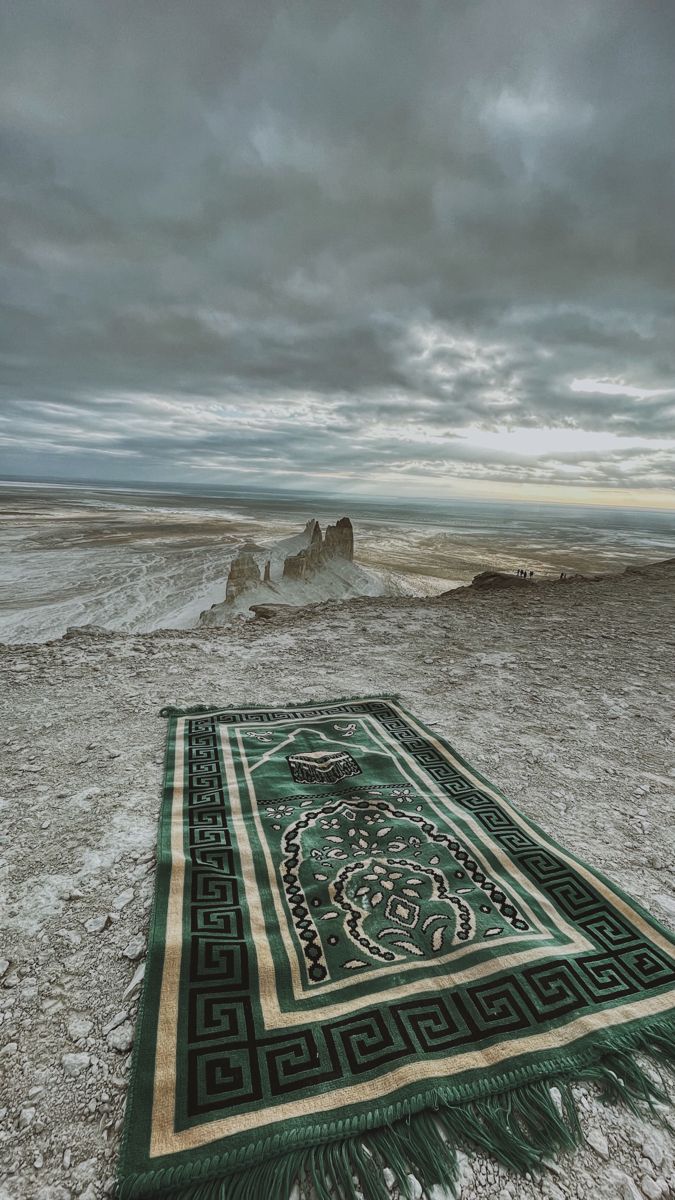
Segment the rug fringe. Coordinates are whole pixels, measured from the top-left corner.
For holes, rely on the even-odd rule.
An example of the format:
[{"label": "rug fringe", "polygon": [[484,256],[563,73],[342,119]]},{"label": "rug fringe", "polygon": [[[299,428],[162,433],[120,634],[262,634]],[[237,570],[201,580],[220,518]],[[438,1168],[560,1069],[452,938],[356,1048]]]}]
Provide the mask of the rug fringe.
[{"label": "rug fringe", "polygon": [[[407,1104],[396,1106],[396,1120],[346,1135],[337,1132],[320,1143],[307,1146],[312,1131],[303,1131],[303,1145],[239,1169],[217,1169],[217,1159],[199,1163],[198,1170],[212,1178],[191,1178],[195,1166],[188,1164],[124,1179],[119,1190],[120,1200],[160,1199],[165,1200],[288,1200],[295,1184],[303,1200],[390,1200],[394,1185],[404,1200],[412,1199],[411,1176],[418,1180],[426,1197],[435,1184],[456,1187],[458,1178],[457,1149],[473,1147],[520,1174],[541,1169],[553,1153],[572,1149],[584,1141],[572,1084],[586,1082],[600,1086],[602,1101],[627,1105],[636,1114],[648,1110],[657,1122],[668,1124],[658,1106],[671,1103],[664,1081],[639,1063],[637,1055],[647,1055],[658,1065],[675,1066],[675,1016],[627,1030],[602,1031],[581,1053],[561,1064],[553,1062],[543,1077],[515,1080],[498,1092],[463,1100],[442,1088],[425,1098],[426,1107],[416,1112]],[[372,1115],[364,1116],[364,1124],[372,1122]]]},{"label": "rug fringe", "polygon": [[352,696],[317,698],[305,698],[300,702],[293,704],[286,703],[261,705],[242,702],[235,705],[230,703],[216,704],[197,704],[185,707],[178,707],[167,705],[161,708],[158,715],[163,718],[184,717],[209,713],[232,711],[242,709],[266,711],[273,709],[292,709],[302,708],[308,705],[327,705],[351,703],[372,700],[386,700],[399,701],[402,697],[397,693],[367,693],[362,696],[356,697]]}]

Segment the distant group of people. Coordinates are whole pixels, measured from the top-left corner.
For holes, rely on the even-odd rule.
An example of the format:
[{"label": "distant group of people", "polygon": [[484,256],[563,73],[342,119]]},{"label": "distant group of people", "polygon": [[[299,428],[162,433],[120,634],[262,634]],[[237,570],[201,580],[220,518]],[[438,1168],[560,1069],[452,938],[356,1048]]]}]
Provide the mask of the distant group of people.
[{"label": "distant group of people", "polygon": [[520,568],[516,570],[516,575],[521,578],[532,578],[534,574],[534,570],[530,570],[528,576],[528,572],[524,569]]},{"label": "distant group of people", "polygon": [[560,580],[565,579],[568,577],[566,572],[562,572],[561,570],[560,575]]}]

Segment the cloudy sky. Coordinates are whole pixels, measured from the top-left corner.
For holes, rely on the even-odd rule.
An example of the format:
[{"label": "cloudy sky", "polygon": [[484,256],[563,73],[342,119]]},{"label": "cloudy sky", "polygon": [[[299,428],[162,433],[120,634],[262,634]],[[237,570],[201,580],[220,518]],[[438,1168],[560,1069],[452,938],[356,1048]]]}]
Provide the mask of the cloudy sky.
[{"label": "cloudy sky", "polygon": [[20,0],[4,7],[0,60],[0,305],[0,451],[3,474],[320,488],[394,495],[485,495],[675,507],[675,378],[673,165],[675,13],[671,0],[375,0],[275,3],[264,0]]}]

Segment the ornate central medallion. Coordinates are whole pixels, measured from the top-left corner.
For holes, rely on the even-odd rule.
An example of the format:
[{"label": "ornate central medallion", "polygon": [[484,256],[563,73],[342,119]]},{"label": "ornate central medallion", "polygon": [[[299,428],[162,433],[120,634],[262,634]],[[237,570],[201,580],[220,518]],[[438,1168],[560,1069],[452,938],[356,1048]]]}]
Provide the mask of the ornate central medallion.
[{"label": "ornate central medallion", "polygon": [[[508,895],[490,877],[483,866],[458,839],[414,811],[407,811],[365,787],[346,798],[330,798],[303,811],[287,826],[282,838],[283,858],[280,875],[296,934],[302,947],[308,982],[315,983],[356,974],[365,969],[446,957],[456,947],[487,938],[527,931],[529,926]],[[401,799],[410,789],[396,789]],[[287,805],[285,816],[295,811]]]}]

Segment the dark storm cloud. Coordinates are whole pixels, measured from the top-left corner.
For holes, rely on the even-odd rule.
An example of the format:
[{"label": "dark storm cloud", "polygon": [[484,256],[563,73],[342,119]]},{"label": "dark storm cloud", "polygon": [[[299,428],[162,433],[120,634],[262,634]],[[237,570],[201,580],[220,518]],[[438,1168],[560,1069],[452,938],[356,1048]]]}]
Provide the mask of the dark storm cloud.
[{"label": "dark storm cloud", "polygon": [[[674,483],[675,389],[672,288],[673,9],[668,2],[518,0],[443,4],[288,5],[76,0],[27,0],[6,9],[0,68],[1,210],[0,443],[8,470],[131,478],[227,478],[232,466],[265,473],[420,475],[436,486],[446,477],[664,488]],[[551,427],[585,431],[597,439],[556,456],[548,443],[487,445],[480,432]]]}]

